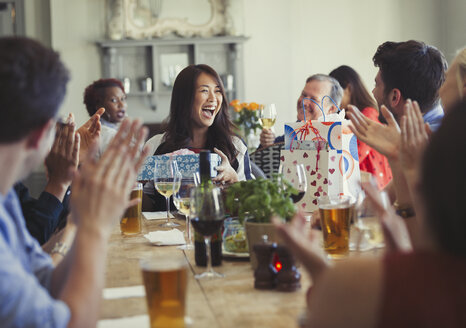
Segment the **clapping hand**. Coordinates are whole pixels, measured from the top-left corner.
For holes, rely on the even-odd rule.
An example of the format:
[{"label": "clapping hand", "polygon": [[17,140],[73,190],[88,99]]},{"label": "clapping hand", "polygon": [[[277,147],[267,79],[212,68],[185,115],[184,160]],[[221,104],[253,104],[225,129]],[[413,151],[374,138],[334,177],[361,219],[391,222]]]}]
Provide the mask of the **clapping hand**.
[{"label": "clapping hand", "polygon": [[57,123],[56,135],[51,150],[45,160],[45,164],[47,172],[48,180],[45,190],[56,197],[62,202],[66,191],[71,183],[74,173],[77,170],[80,147],[80,136],[75,133],[75,124],[73,114],[70,113],[64,125]]},{"label": "clapping hand", "polygon": [[109,234],[114,225],[122,215],[124,210],[129,206],[135,205],[139,200],[129,201],[129,195],[135,181],[138,170],[148,153],[148,146],[139,152],[147,135],[147,128],[143,127],[140,121],[135,120],[131,123],[130,119],[125,119],[117,133],[100,159],[96,160],[94,156],[97,150],[97,144],[92,145],[85,159],[73,180],[73,191],[71,199],[71,212],[78,225],[87,229],[101,233]]},{"label": "clapping hand", "polygon": [[80,127],[77,131],[81,138],[81,145],[79,161],[81,163],[84,158],[86,158],[88,151],[92,144],[97,143],[100,136],[101,127],[100,118],[106,110],[104,108],[100,108],[89,120]]},{"label": "clapping hand", "polygon": [[221,165],[217,166],[218,176],[213,179],[211,179],[215,182],[221,182],[222,184],[226,183],[229,184],[234,183],[238,181],[238,176],[236,172],[231,166],[229,161],[227,157],[223,152],[216,148],[214,148],[215,153],[216,153],[220,156],[222,161]]},{"label": "clapping hand", "polygon": [[363,142],[367,144],[383,155],[392,160],[398,160],[399,156],[399,152],[401,135],[400,129],[391,112],[386,107],[382,105],[381,110],[382,114],[388,123],[387,125],[371,120],[362,114],[355,106],[349,105],[348,108],[348,115],[353,125],[349,126],[352,132]]}]

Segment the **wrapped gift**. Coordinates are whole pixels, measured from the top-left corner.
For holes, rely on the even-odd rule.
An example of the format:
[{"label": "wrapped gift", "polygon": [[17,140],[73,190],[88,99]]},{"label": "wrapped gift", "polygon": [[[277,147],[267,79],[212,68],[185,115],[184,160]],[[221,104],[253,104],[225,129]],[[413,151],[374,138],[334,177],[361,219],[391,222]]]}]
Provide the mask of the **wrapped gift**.
[{"label": "wrapped gift", "polygon": [[[138,181],[145,181],[152,180],[154,175],[154,168],[156,160],[161,160],[167,162],[171,159],[170,158],[177,160],[178,168],[182,174],[183,178],[192,178],[194,173],[199,171],[199,154],[189,154],[187,155],[164,155],[148,156],[145,161],[139,172],[138,177]],[[217,172],[216,167],[221,164],[221,159],[219,155],[215,153],[210,153],[211,169],[211,177],[217,177]],[[161,166],[161,169],[167,171],[168,167]]]},{"label": "wrapped gift", "polygon": [[305,168],[307,181],[307,190],[305,195],[298,205],[302,209],[309,212],[318,209],[317,198],[323,195],[347,194],[356,197],[360,190],[360,179],[359,162],[356,136],[348,129],[343,114],[332,114],[332,122],[326,121],[311,120],[304,122],[285,123],[285,148],[282,152],[280,159],[283,164],[295,163],[303,164]]}]

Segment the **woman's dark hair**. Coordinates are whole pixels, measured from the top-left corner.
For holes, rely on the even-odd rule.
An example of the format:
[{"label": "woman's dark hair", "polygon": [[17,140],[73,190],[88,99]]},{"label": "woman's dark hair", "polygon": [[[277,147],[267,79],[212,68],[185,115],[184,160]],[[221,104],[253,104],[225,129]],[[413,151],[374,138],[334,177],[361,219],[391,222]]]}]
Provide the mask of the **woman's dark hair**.
[{"label": "woman's dark hair", "polygon": [[386,42],[379,46],[373,58],[374,65],[380,69],[381,77],[384,84],[386,96],[394,88],[399,89],[403,98],[417,101],[423,113],[430,110],[436,103],[438,99],[438,91],[445,79],[445,72],[448,65],[443,55],[437,48],[415,40],[403,42]]},{"label": "woman's dark hair", "polygon": [[232,142],[232,136],[235,135],[232,130],[233,126],[229,116],[228,107],[228,102],[222,81],[216,71],[208,65],[201,64],[199,65],[191,65],[182,70],[178,75],[175,81],[172,93],[170,110],[164,142],[159,148],[158,153],[164,153],[171,152],[188,146],[193,137],[192,130],[193,120],[191,119],[196,89],[196,83],[199,76],[203,73],[210,75],[215,79],[222,93],[223,101],[220,109],[214,120],[213,124],[208,128],[206,148],[211,150],[215,147],[223,151],[228,158],[230,162],[234,161],[237,151]]},{"label": "woman's dark hair", "polygon": [[371,107],[377,109],[377,104],[364,85],[361,78],[357,72],[352,68],[346,65],[342,65],[332,71],[329,75],[337,80],[340,84],[344,90],[349,84],[351,95],[350,104],[355,106],[362,110],[367,107]]},{"label": "woman's dark hair", "polygon": [[100,79],[94,82],[85,89],[84,94],[84,99],[83,103],[86,105],[86,108],[90,116],[94,115],[97,110],[101,107],[105,96],[105,90],[110,87],[118,87],[125,93],[123,85],[121,81],[113,78],[107,79]]},{"label": "woman's dark hair", "polygon": [[466,102],[463,101],[446,114],[438,131],[434,133],[423,157],[420,190],[424,203],[426,220],[430,232],[442,249],[451,254],[466,257],[466,216],[465,212],[466,196],[466,130],[464,126],[466,119]]},{"label": "woman's dark hair", "polygon": [[2,118],[0,122],[0,143],[14,142],[22,139],[32,131],[42,126],[56,115],[66,93],[66,86],[69,79],[69,73],[60,58],[58,53],[42,45],[37,41],[23,37],[1,37],[0,42],[0,106],[2,113]]}]

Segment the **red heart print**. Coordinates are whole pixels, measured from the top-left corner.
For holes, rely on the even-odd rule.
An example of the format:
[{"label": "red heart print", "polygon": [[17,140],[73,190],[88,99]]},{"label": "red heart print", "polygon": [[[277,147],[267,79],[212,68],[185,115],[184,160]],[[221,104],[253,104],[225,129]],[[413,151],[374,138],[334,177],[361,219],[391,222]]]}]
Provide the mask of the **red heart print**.
[{"label": "red heart print", "polygon": [[330,174],[333,174],[335,171],[335,169],[329,169]]},{"label": "red heart print", "polygon": [[294,160],[293,163],[293,165],[297,165],[297,160]]},{"label": "red heart print", "polygon": [[315,199],[311,202],[316,205],[317,205],[317,199]]},{"label": "red heart print", "polygon": [[310,167],[310,165],[307,165],[306,168],[306,169],[309,173]]},{"label": "red heart print", "polygon": [[311,184],[312,186],[316,186],[316,180],[315,180],[311,182]]},{"label": "red heart print", "polygon": [[323,176],[319,173],[318,172],[317,179],[321,179],[322,177]]},{"label": "red heart print", "polygon": [[327,193],[325,192],[322,193],[324,194],[322,195],[327,196]]},{"label": "red heart print", "polygon": [[305,152],[304,151],[303,158],[308,158],[308,154]]},{"label": "red heart print", "polygon": [[280,159],[281,162],[284,162],[285,158],[284,160],[284,156],[281,156]]},{"label": "red heart print", "polygon": [[301,205],[303,209],[304,208],[306,207],[306,203],[302,203]]},{"label": "red heart print", "polygon": [[292,178],[291,183],[294,184],[295,180],[293,179]]},{"label": "red heart print", "polygon": [[320,158],[320,155],[318,153],[316,156],[317,162]]},{"label": "red heart print", "polygon": [[330,158],[333,163],[335,160],[335,156],[331,156]]},{"label": "red heart print", "polygon": [[319,192],[322,192],[323,190],[322,186],[319,186],[318,189]]},{"label": "red heart print", "polygon": [[310,174],[311,175],[315,175],[316,173],[316,171],[312,170]]},{"label": "red heart print", "polygon": [[314,196],[318,197],[321,195],[319,194],[321,193],[317,192],[313,194],[315,195]]},{"label": "red heart print", "polygon": [[326,177],[323,181],[323,184],[327,184],[328,182],[327,178]]},{"label": "red heart print", "polygon": [[289,175],[291,172],[291,171],[288,167],[287,172]]}]

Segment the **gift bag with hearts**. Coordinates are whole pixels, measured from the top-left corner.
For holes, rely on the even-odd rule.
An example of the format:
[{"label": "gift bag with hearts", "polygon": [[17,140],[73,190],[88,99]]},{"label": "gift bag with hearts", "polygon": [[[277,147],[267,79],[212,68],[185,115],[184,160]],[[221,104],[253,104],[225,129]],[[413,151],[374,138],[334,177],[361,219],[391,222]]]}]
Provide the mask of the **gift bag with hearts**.
[{"label": "gift bag with hearts", "polygon": [[[360,190],[360,179],[359,162],[356,136],[350,131],[344,118],[344,110],[338,114],[322,115],[323,120],[310,120],[302,122],[285,123],[285,150],[281,150],[281,164],[297,163],[303,164],[306,170],[307,190],[302,200],[298,202],[298,206],[305,211],[312,211],[318,209],[317,198],[322,195],[345,194],[356,197]],[[323,107],[316,103],[323,113]]]}]

